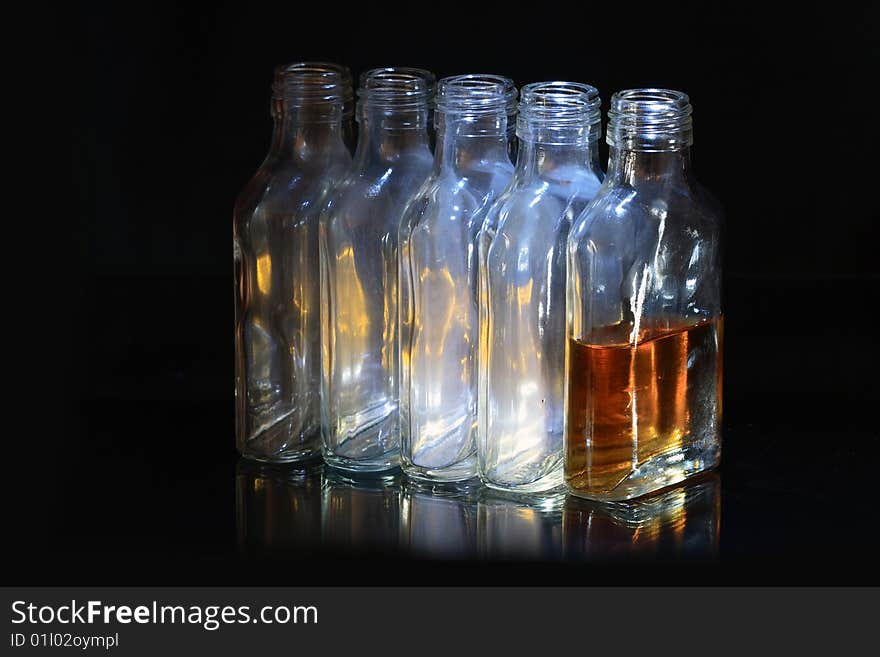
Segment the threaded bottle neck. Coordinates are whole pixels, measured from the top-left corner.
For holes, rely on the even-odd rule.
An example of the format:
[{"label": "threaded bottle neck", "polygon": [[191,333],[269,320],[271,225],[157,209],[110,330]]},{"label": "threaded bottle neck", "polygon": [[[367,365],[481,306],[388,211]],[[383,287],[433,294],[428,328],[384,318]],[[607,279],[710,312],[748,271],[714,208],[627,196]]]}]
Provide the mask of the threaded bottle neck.
[{"label": "threaded bottle neck", "polygon": [[579,83],[554,81],[534,83],[525,86],[521,91],[517,124],[517,136],[524,142],[538,143],[550,146],[584,146],[598,141],[601,134],[601,102],[598,91],[592,86]]},{"label": "threaded bottle neck", "polygon": [[508,136],[509,128],[513,128],[516,109],[516,88],[512,80],[501,76],[486,74],[468,74],[444,78],[439,82],[436,100],[436,129],[448,136],[463,137],[475,137]]},{"label": "threaded bottle neck", "polygon": [[606,141],[614,149],[643,152],[670,152],[688,148],[693,143],[692,122],[692,108],[688,96],[680,91],[648,88],[619,91],[612,96]]},{"label": "threaded bottle neck", "polygon": [[435,82],[434,74],[424,69],[401,67],[389,67],[370,70],[362,74],[358,91],[358,103],[357,120],[361,123],[370,123],[372,127],[390,130],[427,130]]},{"label": "threaded bottle neck", "polygon": [[306,121],[332,123],[340,122],[351,115],[353,104],[352,77],[348,68],[337,64],[322,62],[299,62],[276,67],[272,88],[272,105],[273,115],[277,117],[286,114],[295,114],[298,121]]}]

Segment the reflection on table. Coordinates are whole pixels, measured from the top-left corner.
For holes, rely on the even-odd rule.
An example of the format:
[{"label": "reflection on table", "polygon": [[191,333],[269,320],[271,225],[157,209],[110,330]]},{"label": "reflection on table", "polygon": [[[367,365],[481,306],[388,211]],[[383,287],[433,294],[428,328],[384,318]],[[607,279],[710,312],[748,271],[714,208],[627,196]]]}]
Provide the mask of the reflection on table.
[{"label": "reflection on table", "polygon": [[559,494],[530,497],[509,495],[484,488],[427,487],[405,480],[399,472],[384,477],[352,478],[319,463],[313,466],[280,468],[241,460],[236,472],[236,517],[240,552],[247,557],[278,556],[295,553],[358,555],[399,555],[417,559],[458,560],[600,561],[629,558],[664,558],[707,559],[717,555],[720,529],[720,476],[713,472],[690,483],[630,502],[599,503]]},{"label": "reflection on table", "polygon": [[627,558],[709,558],[717,555],[720,531],[721,495],[720,477],[714,472],[684,485],[674,487],[650,496],[627,502],[597,503],[569,496],[566,501],[562,527],[565,560],[607,560]]}]

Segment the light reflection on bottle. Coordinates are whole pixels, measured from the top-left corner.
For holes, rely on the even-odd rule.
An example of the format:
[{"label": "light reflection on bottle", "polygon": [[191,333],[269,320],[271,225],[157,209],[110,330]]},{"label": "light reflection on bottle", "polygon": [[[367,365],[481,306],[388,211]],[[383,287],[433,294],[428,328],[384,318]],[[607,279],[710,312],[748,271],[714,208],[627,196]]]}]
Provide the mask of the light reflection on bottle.
[{"label": "light reflection on bottle", "polygon": [[319,463],[301,467],[289,467],[261,464],[241,458],[236,469],[236,522],[239,551],[246,556],[267,556],[319,546],[321,539],[321,514],[320,497],[321,475],[323,466]]},{"label": "light reflection on bottle", "polygon": [[562,527],[565,560],[607,561],[621,559],[681,558],[694,559],[711,559],[717,556],[719,542],[721,510],[721,489],[720,476],[716,473],[710,473],[691,484],[678,486],[651,496],[625,502],[595,502],[569,495],[566,499]]}]

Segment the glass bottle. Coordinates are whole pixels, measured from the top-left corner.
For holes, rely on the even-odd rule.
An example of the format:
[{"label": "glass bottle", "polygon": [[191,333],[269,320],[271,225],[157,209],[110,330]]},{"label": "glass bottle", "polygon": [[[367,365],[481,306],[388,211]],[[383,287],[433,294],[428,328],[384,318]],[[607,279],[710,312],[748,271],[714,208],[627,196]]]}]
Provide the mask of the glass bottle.
[{"label": "glass bottle", "polygon": [[352,471],[382,471],[396,466],[399,454],[397,304],[397,237],[404,205],[429,175],[432,164],[427,123],[434,81],[431,72],[410,68],[388,68],[369,71],[361,77],[357,115],[360,134],[352,168],[330,197],[321,216],[322,324],[323,328],[322,425],[325,462],[333,466]]},{"label": "glass bottle", "polygon": [[675,483],[719,463],[721,446],[721,415],[722,329],[720,244],[721,214],[718,205],[694,180],[691,168],[692,121],[690,99],[682,92],[657,89],[637,89],[619,92],[612,97],[607,135],[610,151],[608,174],[598,194],[573,225],[568,242],[565,479],[574,494],[594,499],[615,500],[632,498]]},{"label": "glass bottle", "polygon": [[401,351],[401,465],[408,476],[434,481],[462,481],[476,476],[476,450],[478,367],[478,274],[477,237],[488,209],[512,178],[513,167],[508,154],[508,116],[515,112],[516,87],[510,79],[492,75],[464,75],[442,79],[438,86],[436,106],[437,144],[432,175],[406,209],[400,233],[401,255],[400,337]]},{"label": "glass bottle", "polygon": [[236,446],[242,455],[258,460],[285,462],[316,455],[320,452],[320,336],[318,256],[318,212],[331,186],[342,177],[352,159],[344,141],[351,116],[352,85],[349,69],[332,63],[297,63],[276,68],[272,100],[274,132],[269,155],[236,200],[233,223],[235,312],[235,378]]},{"label": "glass bottle", "polygon": [[599,165],[598,141],[601,130],[600,100],[597,89],[583,83],[548,82],[529,84],[522,89],[516,130],[521,144],[514,179],[489,212],[480,237],[481,319],[480,431],[477,445],[481,479],[490,487],[525,492],[543,491],[562,486],[565,344],[565,296],[566,242],[571,224],[597,192],[604,177]]}]

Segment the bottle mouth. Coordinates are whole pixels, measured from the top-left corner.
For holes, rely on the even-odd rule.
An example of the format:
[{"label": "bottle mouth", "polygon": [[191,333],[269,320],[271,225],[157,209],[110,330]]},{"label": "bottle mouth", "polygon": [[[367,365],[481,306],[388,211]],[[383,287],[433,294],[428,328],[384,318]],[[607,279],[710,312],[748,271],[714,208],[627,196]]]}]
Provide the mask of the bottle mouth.
[{"label": "bottle mouth", "polygon": [[459,112],[474,116],[497,113],[503,110],[511,117],[516,111],[516,99],[517,91],[513,80],[502,76],[490,74],[466,74],[444,78],[439,82],[436,100],[437,110],[441,112]]},{"label": "bottle mouth", "polygon": [[357,94],[360,105],[390,109],[418,109],[427,107],[431,103],[436,77],[432,72],[423,69],[406,67],[388,67],[369,70],[362,74]]},{"label": "bottle mouth", "polygon": [[528,84],[521,89],[517,127],[517,134],[522,139],[536,140],[550,144],[587,143],[597,141],[601,133],[601,101],[598,90],[590,85],[576,82],[553,81]]},{"label": "bottle mouth", "polygon": [[326,105],[342,105],[346,113],[350,113],[353,98],[352,77],[349,68],[338,64],[325,62],[297,62],[276,67],[272,87],[274,99],[292,108]]},{"label": "bottle mouth", "polygon": [[688,95],[680,91],[652,88],[623,90],[612,95],[607,136],[607,144],[616,147],[647,151],[662,151],[675,150],[692,144],[692,108]]}]

